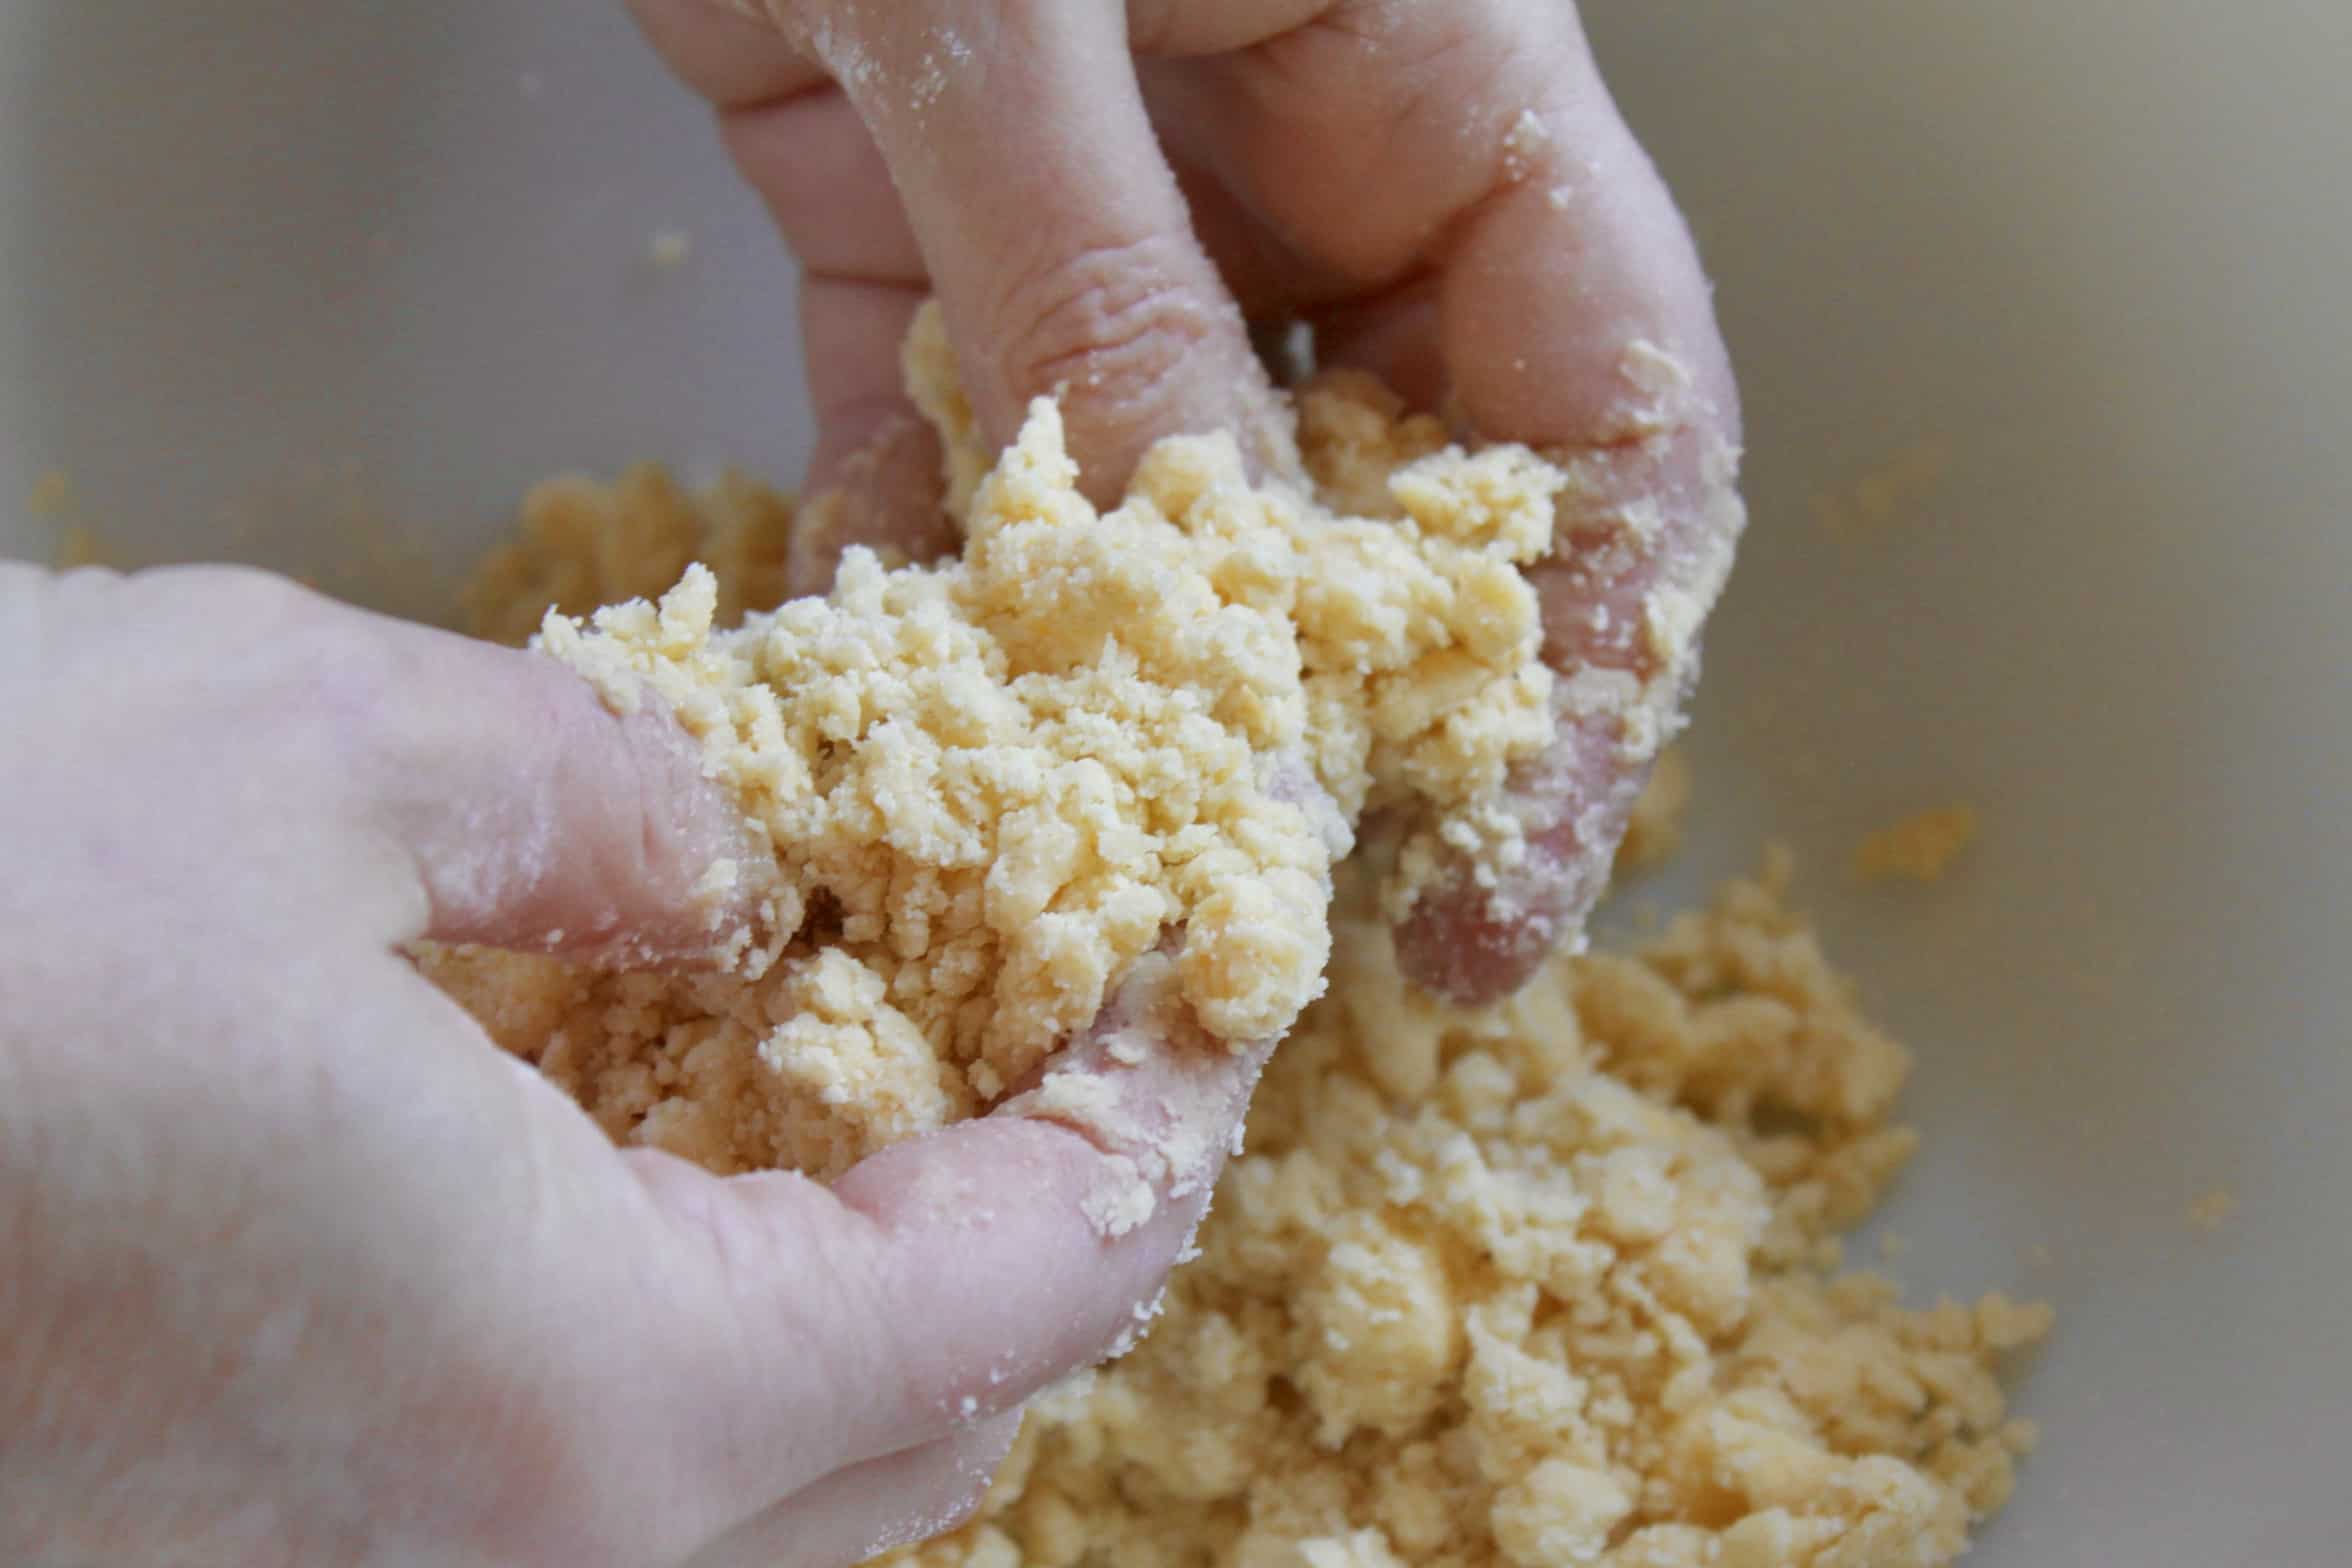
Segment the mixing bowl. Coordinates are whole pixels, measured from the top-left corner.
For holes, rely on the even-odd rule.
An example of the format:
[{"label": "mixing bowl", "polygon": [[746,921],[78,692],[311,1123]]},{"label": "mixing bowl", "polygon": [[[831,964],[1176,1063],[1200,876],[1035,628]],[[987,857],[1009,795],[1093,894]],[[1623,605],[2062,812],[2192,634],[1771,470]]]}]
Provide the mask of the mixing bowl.
[{"label": "mixing bowl", "polygon": [[[2046,1442],[1974,1560],[1985,1564],[2340,1565],[2352,1512],[2352,808],[2352,197],[2345,194],[2352,7],[2308,0],[2217,7],[2188,0],[1608,0],[1588,20],[1630,115],[1674,180],[1711,261],[1748,401],[1755,530],[1715,632],[1693,745],[1698,811],[1680,864],[1617,908],[1681,902],[1786,838],[1830,943],[1920,1059],[1908,1103],[1928,1143],[1881,1223],[1910,1241],[1898,1269],[1918,1294],[2000,1287],[2055,1303],[2060,1330],[2020,1383]],[[433,610],[531,479],[646,456],[792,475],[808,446],[789,267],[687,99],[667,86],[611,5],[313,0],[145,7],[11,0],[0,19],[0,550],[42,557],[77,516],[120,556],[256,558],[398,609]],[[1848,874],[1864,830],[1952,800],[1977,806],[1982,838],[1940,884],[1891,890]]]}]

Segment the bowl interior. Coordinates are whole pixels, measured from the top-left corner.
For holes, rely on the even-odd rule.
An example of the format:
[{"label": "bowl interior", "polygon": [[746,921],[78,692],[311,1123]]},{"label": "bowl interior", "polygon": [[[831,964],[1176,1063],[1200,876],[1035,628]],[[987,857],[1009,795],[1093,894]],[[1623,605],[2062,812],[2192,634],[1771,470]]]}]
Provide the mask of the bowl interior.
[{"label": "bowl interior", "polygon": [[[1679,904],[1786,839],[1833,948],[1921,1060],[1908,1103],[1928,1142],[1881,1224],[1911,1241],[1897,1269],[1920,1294],[2003,1288],[2058,1304],[2059,1335],[2025,1377],[2021,1406],[2047,1433],[2011,1511],[1984,1535],[1979,1562],[2335,1563],[2352,1418],[2352,1034],[2336,989],[2352,951],[2352,449],[2337,429],[2352,404],[2352,206],[2334,167],[2352,136],[2339,68],[2352,54],[2352,8],[2033,0],[1688,0],[1670,8],[1607,0],[1588,19],[1624,104],[1680,191],[1715,272],[1749,407],[1752,540],[1715,632],[1694,740],[1699,803],[1685,857],[1614,911]],[[649,456],[792,476],[808,446],[791,273],[693,107],[664,84],[614,6],[318,3],[160,9],[131,25],[110,7],[17,0],[0,20],[0,552],[45,556],[76,518],[124,557],[259,559],[399,610],[431,612],[531,479]],[[1980,809],[1982,838],[1946,881],[1923,889],[1862,887],[1846,871],[1863,831],[1955,799]],[[2189,1214],[2216,1192],[2236,1208],[2210,1229]]]}]

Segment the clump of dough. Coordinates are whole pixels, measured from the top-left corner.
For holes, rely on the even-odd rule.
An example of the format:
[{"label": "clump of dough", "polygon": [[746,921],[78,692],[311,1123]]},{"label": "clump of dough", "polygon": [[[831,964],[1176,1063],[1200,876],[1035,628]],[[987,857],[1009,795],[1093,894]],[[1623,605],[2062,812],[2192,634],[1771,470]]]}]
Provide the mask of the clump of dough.
[{"label": "clump of dough", "polygon": [[1650,777],[1628,814],[1625,829],[1613,862],[1613,872],[1618,878],[1646,872],[1668,861],[1680,846],[1683,820],[1688,810],[1693,785],[1692,772],[1687,756],[1679,747],[1670,746],[1659,754]]},{"label": "clump of dough", "polygon": [[1979,831],[1979,815],[1972,805],[1963,803],[1917,812],[1867,834],[1857,846],[1854,857],[1855,873],[1867,880],[1905,879],[1922,883],[1937,883],[1973,842]]},{"label": "clump of dough", "polygon": [[717,616],[724,625],[735,625],[748,608],[770,609],[783,598],[786,555],[799,510],[790,498],[733,471],[700,492],[686,491],[658,465],[640,464],[609,485],[581,475],[561,475],[536,484],[524,499],[514,537],[486,558],[461,595],[462,624],[477,637],[520,645],[536,634],[549,611],[578,618],[601,607],[664,593],[697,561],[709,566],[721,587]]},{"label": "clump of dough", "polygon": [[[1436,831],[1490,809],[1511,765],[1542,750],[1553,728],[1534,594],[1517,567],[1548,548],[1559,472],[1518,446],[1464,452],[1366,380],[1337,378],[1302,393],[1297,410],[1305,472],[1253,481],[1230,437],[1170,439],[1147,453],[1122,504],[1100,514],[1081,494],[1054,406],[1039,402],[1014,447],[969,487],[959,559],[895,569],[852,549],[829,592],[726,622],[721,579],[696,565],[664,596],[546,620],[540,640],[623,706],[652,691],[678,715],[774,854],[767,941],[723,976],[601,975],[542,960],[472,957],[437,972],[476,1013],[552,1015],[556,1024],[530,1055],[622,1138],[656,1144],[723,1169],[784,1166],[830,1175],[889,1139],[986,1109],[1094,1017],[1121,971],[1179,927],[1178,988],[1206,1033],[1232,1045],[1279,1036],[1323,986],[1331,871],[1370,806],[1411,805]],[[558,533],[666,562],[710,536],[706,513],[642,473],[634,497],[566,487],[536,500],[537,529],[476,600],[476,623],[497,625],[487,601],[518,587],[574,595],[627,579],[617,563],[568,569]],[[948,392],[927,387],[952,457],[969,444]]]},{"label": "clump of dough", "polygon": [[1341,926],[1331,988],[1276,1056],[1250,1110],[1247,1141],[1151,1334],[1125,1358],[1036,1404],[976,1523],[894,1560],[914,1568],[1267,1568],[1732,1568],[1935,1568],[1962,1552],[1970,1526],[2004,1504],[2032,1428],[2007,1416],[1996,1359],[2046,1332],[2048,1312],[1999,1297],[1906,1311],[1883,1279],[1834,1275],[1838,1233],[1871,1208],[1914,1144],[1887,1116],[1908,1064],[1904,1051],[1863,1019],[1805,923],[1784,906],[1784,864],[1677,921],[1641,954],[1558,958],[1512,1001],[1474,1012],[1442,1008],[1399,980],[1384,931],[1361,921]]}]

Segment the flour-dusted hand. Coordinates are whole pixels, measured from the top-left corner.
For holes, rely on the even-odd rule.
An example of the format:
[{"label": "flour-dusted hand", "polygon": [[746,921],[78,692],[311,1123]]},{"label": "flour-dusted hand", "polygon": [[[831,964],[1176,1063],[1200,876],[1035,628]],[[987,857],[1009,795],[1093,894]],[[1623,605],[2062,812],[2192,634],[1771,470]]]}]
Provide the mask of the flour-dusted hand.
[{"label": "flour-dusted hand", "polygon": [[1557,685],[1558,741],[1513,776],[1507,854],[1467,844],[1430,866],[1399,927],[1400,962],[1422,983],[1463,1001],[1506,992],[1576,928],[1603,881],[1623,820],[1695,674],[1698,638],[1739,534],[1737,397],[1702,270],[1670,196],[1610,102],[1570,5],[1528,0],[1436,5],[1404,0],[1032,0],[633,0],[646,31],[679,72],[720,109],[726,142],[803,263],[802,313],[821,437],[811,485],[846,495],[801,542],[795,585],[822,588],[843,543],[873,542],[919,558],[951,547],[954,535],[934,503],[939,447],[905,401],[898,346],[921,299],[939,295],[986,443],[1007,444],[1030,397],[1058,391],[1091,494],[1116,495],[1134,458],[1161,435],[1257,424],[1268,394],[1244,321],[1305,320],[1323,362],[1371,368],[1417,404],[1443,407],[1478,436],[1531,443],[1569,466],[1552,559],[1534,568]]},{"label": "flour-dusted hand", "polygon": [[1141,971],[1034,1095],[1000,1114],[887,1150],[827,1188],[786,1174],[720,1180],[665,1155],[615,1149],[571,1101],[505,1053],[401,956],[420,937],[693,960],[741,916],[710,896],[712,865],[745,852],[739,811],[701,778],[697,749],[651,706],[624,720],[554,661],[359,614],[257,573],[0,571],[0,1249],[0,1561],[73,1564],[840,1564],[952,1523],[978,1496],[1028,1395],[1130,1335],[1201,1213],[1262,1053],[1133,1047],[1185,1027]]}]

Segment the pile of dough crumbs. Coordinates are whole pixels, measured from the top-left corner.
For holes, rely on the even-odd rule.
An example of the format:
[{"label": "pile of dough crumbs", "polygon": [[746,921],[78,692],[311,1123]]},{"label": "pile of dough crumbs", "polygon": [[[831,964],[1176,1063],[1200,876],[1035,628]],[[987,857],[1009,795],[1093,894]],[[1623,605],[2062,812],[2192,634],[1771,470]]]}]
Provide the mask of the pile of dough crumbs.
[{"label": "pile of dough crumbs", "polygon": [[[1192,1261],[1173,1278],[1160,1320],[1126,1358],[1037,1401],[978,1521],[892,1560],[909,1568],[1469,1568],[1590,1563],[1606,1568],[1933,1568],[1959,1555],[1971,1526],[2003,1505],[2032,1428],[2007,1416],[1996,1363],[2048,1331],[2048,1311],[1995,1297],[1910,1311],[1881,1278],[1839,1274],[1839,1235],[1871,1210],[1915,1144],[1890,1118],[1908,1056],[1860,1015],[1854,992],[1785,901],[1788,863],[1780,856],[1634,953],[1557,958],[1511,1001],[1476,1011],[1447,1010],[1399,981],[1381,930],[1357,911],[1336,921],[1330,985],[1273,1060]],[[880,1011],[873,970],[845,1009],[816,973],[770,992],[713,977],[594,976],[518,955],[441,954],[434,967],[501,1038],[578,1094],[616,1137],[669,1142],[724,1172],[796,1143],[791,1130],[689,1124],[728,1104],[746,1124],[799,1102],[773,1083],[795,1058],[756,1045],[794,1017],[814,1066]],[[737,477],[694,495],[647,467],[610,488],[566,478],[533,493],[517,539],[479,579],[468,606],[476,630],[520,641],[551,605],[568,614],[664,590],[692,559],[718,563],[722,619],[772,605],[794,516],[789,501]],[[1306,423],[1353,421],[1361,451],[1436,445],[1355,388],[1308,405]],[[1689,778],[1677,763],[1643,801],[1622,867],[1649,862],[1670,845]],[[864,1103],[867,1137],[886,1138],[908,1113]]]},{"label": "pile of dough crumbs", "polygon": [[[1561,472],[1516,445],[1464,451],[1366,380],[1334,379],[1298,397],[1299,474],[1253,482],[1231,437],[1169,439],[1146,455],[1122,505],[1100,513],[1081,495],[1054,405],[1039,401],[1014,447],[963,493],[961,555],[939,564],[889,567],[867,550],[849,551],[829,594],[752,610],[730,629],[717,574],[678,555],[701,532],[771,575],[788,522],[736,482],[711,498],[716,527],[678,527],[676,490],[646,475],[605,496],[559,481],[533,503],[528,546],[497,561],[474,598],[476,621],[511,631],[497,585],[553,584],[559,600],[615,586],[624,532],[683,577],[663,596],[545,620],[540,644],[590,677],[616,706],[656,693],[701,741],[706,766],[762,831],[775,864],[716,868],[760,878],[762,941],[714,974],[602,973],[502,955],[454,954],[431,964],[441,982],[622,1136],[728,1170],[785,1166],[829,1177],[885,1143],[988,1109],[1098,1013],[1114,980],[1177,929],[1176,986],[1207,1035],[1236,1045],[1279,1037],[1323,987],[1332,872],[1367,807],[1413,806],[1432,823],[1423,842],[1462,842],[1508,861],[1517,831],[1500,789],[1508,768],[1550,741],[1554,720],[1534,592],[1517,567],[1546,549]],[[586,563],[554,546],[565,537],[594,546]]]},{"label": "pile of dough crumbs", "polygon": [[2049,1310],[1995,1296],[1907,1311],[1886,1279],[1838,1272],[1839,1234],[1868,1214],[1915,1144],[1889,1117],[1908,1055],[1857,1013],[1853,991],[1785,901],[1788,860],[1775,855],[1761,878],[1735,882],[1638,952],[1555,958],[1515,999],[1476,1011],[1443,1008],[1398,979],[1384,929],[1360,918],[1339,923],[1330,989],[1273,1059],[1190,1263],[1173,1277],[1160,1320],[1128,1356],[1037,1401],[975,1524],[891,1559],[907,1568],[1557,1568],[1933,1568],[1960,1555],[1972,1526],[2004,1505],[2034,1429],[2007,1416],[1997,1361],[2048,1332]]}]

